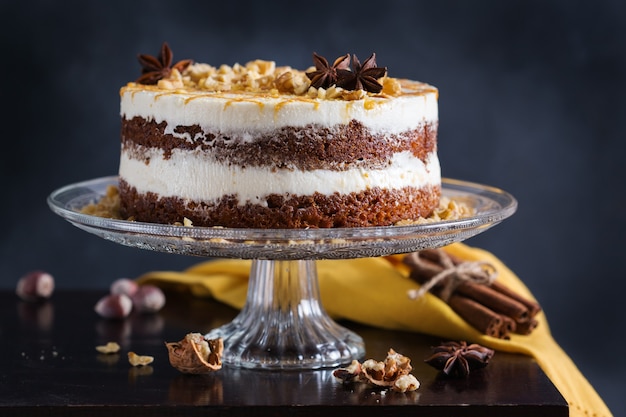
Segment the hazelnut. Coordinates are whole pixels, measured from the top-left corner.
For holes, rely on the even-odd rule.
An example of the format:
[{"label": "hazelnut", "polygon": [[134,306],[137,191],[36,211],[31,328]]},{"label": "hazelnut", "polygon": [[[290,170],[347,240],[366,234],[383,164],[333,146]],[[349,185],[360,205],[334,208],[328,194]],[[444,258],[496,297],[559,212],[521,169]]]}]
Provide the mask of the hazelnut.
[{"label": "hazelnut", "polygon": [[160,288],[153,285],[143,285],[138,287],[132,298],[133,305],[136,311],[142,313],[154,313],[159,311],[165,304],[165,296],[163,292]]},{"label": "hazelnut", "polygon": [[134,281],[130,279],[126,278],[121,278],[116,280],[111,284],[110,289],[110,294],[124,294],[131,297],[135,294],[138,288],[138,284]]},{"label": "hazelnut", "polygon": [[101,298],[95,305],[94,310],[102,317],[112,319],[126,318],[129,315],[133,307],[133,303],[130,297],[124,294],[110,294]]},{"label": "hazelnut", "polygon": [[22,299],[28,301],[34,301],[46,299],[50,297],[54,290],[55,284],[53,276],[43,271],[32,271],[21,277],[18,281],[16,289],[16,294]]}]

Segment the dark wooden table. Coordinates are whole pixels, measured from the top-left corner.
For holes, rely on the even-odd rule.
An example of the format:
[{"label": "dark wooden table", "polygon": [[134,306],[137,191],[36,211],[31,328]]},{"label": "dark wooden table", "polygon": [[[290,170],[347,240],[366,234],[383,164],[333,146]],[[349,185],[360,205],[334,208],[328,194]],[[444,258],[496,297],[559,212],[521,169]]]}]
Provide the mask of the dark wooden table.
[{"label": "dark wooden table", "polygon": [[[226,365],[219,372],[201,376],[183,375],[170,366],[164,341],[179,341],[190,331],[205,332],[231,320],[237,311],[218,303],[179,294],[167,294],[167,305],[160,313],[153,315],[134,315],[123,321],[104,320],[95,314],[92,307],[105,292],[58,292],[46,303],[26,303],[11,292],[0,292],[0,416],[189,416],[326,415],[393,416],[568,416],[567,403],[533,360],[524,356],[497,352],[487,368],[474,372],[466,379],[448,379],[423,362],[439,339],[417,334],[382,330],[347,322],[342,324],[356,331],[366,340],[367,358],[382,360],[390,347],[412,359],[413,373],[421,383],[419,390],[409,393],[400,393],[368,387],[363,384],[344,386],[333,378],[332,369],[300,372],[255,371],[232,368]],[[131,367],[125,355],[130,351],[155,357],[154,364],[144,367]],[[95,346],[116,340],[123,347],[119,355],[104,355],[97,353]]]}]

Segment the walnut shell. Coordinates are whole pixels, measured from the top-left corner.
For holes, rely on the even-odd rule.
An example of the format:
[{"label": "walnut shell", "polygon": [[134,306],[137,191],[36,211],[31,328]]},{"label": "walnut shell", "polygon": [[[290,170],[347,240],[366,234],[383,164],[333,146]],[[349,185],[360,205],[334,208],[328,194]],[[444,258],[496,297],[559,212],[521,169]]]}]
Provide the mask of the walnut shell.
[{"label": "walnut shell", "polygon": [[180,342],[171,342],[165,343],[169,353],[170,364],[182,373],[193,374],[200,374],[212,372],[219,370],[222,366],[221,358],[223,350],[223,339],[206,339],[199,333],[189,333]]}]

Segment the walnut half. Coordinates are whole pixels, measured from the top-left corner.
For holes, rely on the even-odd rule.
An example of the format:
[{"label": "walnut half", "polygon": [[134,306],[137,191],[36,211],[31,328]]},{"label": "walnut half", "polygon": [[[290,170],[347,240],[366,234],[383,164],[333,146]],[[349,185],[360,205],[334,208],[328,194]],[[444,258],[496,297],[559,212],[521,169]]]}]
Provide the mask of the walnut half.
[{"label": "walnut half", "polygon": [[335,370],[333,374],[336,378],[344,383],[361,381],[366,382],[374,386],[391,388],[395,391],[402,392],[413,391],[419,388],[420,384],[418,380],[410,373],[412,369],[409,358],[390,349],[384,361],[378,361],[371,359],[366,360],[362,364],[355,360],[346,368],[340,368]]},{"label": "walnut half", "polygon": [[209,373],[221,369],[222,365],[221,357],[223,350],[223,338],[207,339],[199,333],[189,333],[180,342],[170,342],[166,344],[169,354],[169,358],[171,365],[182,373],[195,374]]}]

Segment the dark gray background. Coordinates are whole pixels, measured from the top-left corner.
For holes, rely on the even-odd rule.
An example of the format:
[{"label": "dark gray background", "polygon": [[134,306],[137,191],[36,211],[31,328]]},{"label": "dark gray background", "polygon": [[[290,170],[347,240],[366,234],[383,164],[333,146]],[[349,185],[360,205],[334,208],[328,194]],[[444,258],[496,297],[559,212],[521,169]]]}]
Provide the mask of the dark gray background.
[{"label": "dark gray background", "polygon": [[218,65],[264,58],[301,68],[309,67],[313,50],[331,59],[351,51],[363,59],[375,50],[380,65],[388,67],[390,75],[427,81],[440,88],[440,123],[439,152],[444,176],[489,184],[509,191],[519,199],[519,211],[510,219],[467,243],[489,249],[506,262],[529,286],[545,309],[554,335],[617,415],[624,412],[626,357],[623,353],[625,322],[624,209],[626,202],[624,184],[626,96],[626,9],[624,1],[406,1],[360,2],[162,1],[28,1],[1,2],[2,59],[0,82],[2,101],[2,179],[6,186],[0,210],[4,223],[1,241],[0,288],[13,288],[20,275],[37,267],[54,273],[59,288],[106,288],[115,277],[132,277],[151,269],[181,269],[199,259],[143,251],[113,244],[79,230],[51,213],[44,202],[50,191],[66,184],[116,173],[119,153],[119,87],[138,76],[137,53],[156,54],[162,41],[169,41],[176,59],[189,58]]}]

